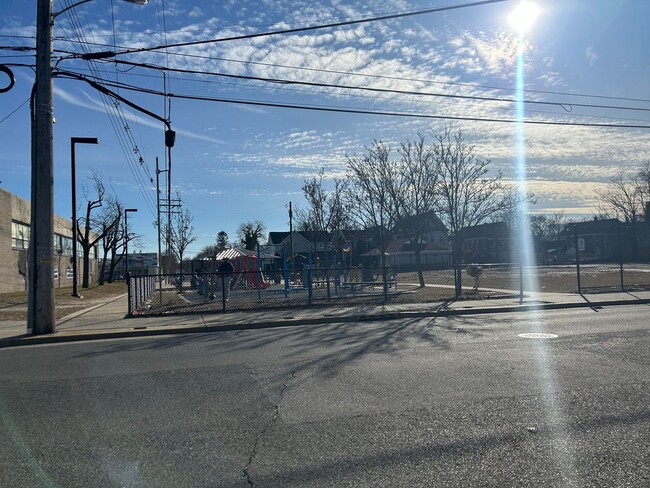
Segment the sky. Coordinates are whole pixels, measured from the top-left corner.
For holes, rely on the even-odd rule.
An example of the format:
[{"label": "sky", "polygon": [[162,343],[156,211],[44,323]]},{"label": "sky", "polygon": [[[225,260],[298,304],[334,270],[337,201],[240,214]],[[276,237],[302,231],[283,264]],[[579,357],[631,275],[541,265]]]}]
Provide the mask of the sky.
[{"label": "sky", "polygon": [[[381,140],[394,147],[423,133],[429,140],[449,122],[445,117],[514,120],[515,104],[502,100],[515,98],[518,33],[507,19],[518,2],[510,1],[347,26],[125,54],[91,63],[70,56],[81,52],[120,51],[326,24],[466,3],[470,0],[382,1],[307,0],[287,1],[256,0],[200,1],[153,0],[144,7],[117,0],[94,0],[57,16],[54,27],[56,68],[122,85],[111,90],[160,117],[169,118],[177,135],[171,158],[173,197],[178,194],[193,217],[196,240],[187,251],[189,256],[215,241],[216,233],[225,229],[233,242],[239,223],[260,219],[268,231],[288,231],[288,203],[304,208],[301,185],[323,167],[328,183],[346,173],[346,156],[361,155],[373,140]],[[649,0],[538,0],[539,15],[524,40],[524,99],[555,104],[525,104],[526,120],[568,123],[650,126]],[[57,77],[54,81],[54,184],[55,214],[70,217],[70,137],[98,137],[99,145],[76,146],[78,208],[84,205],[84,186],[88,188],[93,171],[99,171],[107,188],[116,193],[126,207],[139,209],[129,216],[129,228],[143,236],[136,251],[156,251],[156,157],[165,169],[164,125],[158,120],[104,97],[83,81]],[[536,194],[535,214],[563,211],[568,215],[587,218],[596,212],[596,192],[621,171],[631,174],[650,158],[650,128],[630,128],[526,124],[524,130],[529,191]],[[0,94],[0,188],[30,199],[30,141],[28,101],[34,75],[30,66],[11,66],[16,82],[12,90]],[[490,160],[492,171],[501,171],[508,182],[516,178],[515,124],[479,120],[456,120],[453,127],[461,129],[479,157]],[[34,65],[34,51],[18,51],[8,48],[35,46],[36,0],[3,0],[0,6],[0,64]],[[207,73],[439,94],[503,99],[498,101],[389,93],[239,79]],[[315,111],[226,102],[227,100],[436,116],[432,118]],[[221,99],[216,101],[164,97],[125,89],[124,84],[189,97]],[[54,0],[55,12],[74,2]],[[156,66],[196,72],[166,72]],[[124,62],[151,65],[139,68]],[[8,81],[0,74],[0,88]]]}]

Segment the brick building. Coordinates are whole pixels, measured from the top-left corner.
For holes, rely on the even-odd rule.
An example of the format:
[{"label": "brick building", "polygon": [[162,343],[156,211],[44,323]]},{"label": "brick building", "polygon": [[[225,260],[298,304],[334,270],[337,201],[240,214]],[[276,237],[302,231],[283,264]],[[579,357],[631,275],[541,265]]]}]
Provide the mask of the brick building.
[{"label": "brick building", "polygon": [[[26,290],[28,266],[28,252],[30,233],[31,207],[30,202],[0,188],[0,293]],[[71,221],[55,215],[54,224],[53,247],[54,251],[53,270],[53,287],[59,287],[72,286],[72,240]],[[98,281],[98,246],[93,247],[90,257],[90,283]],[[83,267],[83,249],[77,243],[78,271],[78,278],[81,283]]]}]

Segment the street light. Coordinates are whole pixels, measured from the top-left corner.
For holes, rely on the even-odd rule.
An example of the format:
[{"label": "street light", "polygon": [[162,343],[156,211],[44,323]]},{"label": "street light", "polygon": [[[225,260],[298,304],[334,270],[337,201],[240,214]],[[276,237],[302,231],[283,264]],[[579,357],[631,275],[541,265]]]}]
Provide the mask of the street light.
[{"label": "street light", "polygon": [[132,208],[128,208],[124,210],[125,220],[125,278],[128,284],[129,273],[128,272],[128,239],[129,241],[128,234],[128,212],[136,212],[139,210]]},{"label": "street light", "polygon": [[[52,51],[52,31],[55,19],[60,13],[92,0],[82,0],[56,13],[51,12],[53,0],[37,0],[35,86],[33,95],[31,128],[32,136],[31,167],[31,205],[28,280],[28,310],[27,333],[34,334],[53,333],[55,329],[53,274],[53,263],[54,255],[53,244],[54,222],[53,183],[53,126],[52,67],[51,63]],[[149,0],[124,0],[129,2],[144,5]]]},{"label": "street light", "polygon": [[75,137],[71,137],[71,173],[72,225],[72,235],[73,245],[72,249],[73,269],[73,287],[72,296],[78,298],[78,286],[77,263],[77,234],[76,201],[76,169],[75,146],[77,143],[84,144],[98,144],[98,138]]}]

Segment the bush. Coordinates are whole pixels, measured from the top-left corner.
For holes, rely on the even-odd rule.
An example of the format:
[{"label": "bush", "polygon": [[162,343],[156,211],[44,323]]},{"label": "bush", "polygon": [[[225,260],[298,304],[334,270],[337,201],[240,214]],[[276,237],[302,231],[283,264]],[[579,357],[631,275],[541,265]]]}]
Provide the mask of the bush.
[{"label": "bush", "polygon": [[474,280],[474,284],[473,289],[478,290],[480,282],[483,272],[483,267],[477,264],[468,264],[466,268],[467,274]]}]

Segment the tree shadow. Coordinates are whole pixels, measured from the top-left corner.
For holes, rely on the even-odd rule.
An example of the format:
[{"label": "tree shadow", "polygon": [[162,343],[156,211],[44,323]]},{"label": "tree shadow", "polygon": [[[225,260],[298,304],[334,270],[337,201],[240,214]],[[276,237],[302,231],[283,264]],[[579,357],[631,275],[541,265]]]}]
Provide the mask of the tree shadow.
[{"label": "tree shadow", "polygon": [[76,357],[91,357],[131,351],[158,351],[195,344],[200,344],[230,352],[245,352],[258,351],[266,347],[281,347],[282,358],[293,363],[296,371],[312,368],[316,368],[319,373],[326,376],[336,375],[343,368],[369,355],[376,354],[391,357],[397,357],[407,354],[415,354],[418,348],[425,347],[444,351],[452,348],[451,332],[478,338],[491,331],[477,328],[481,323],[477,318],[459,316],[440,318],[414,318],[340,323],[307,325],[295,324],[269,329],[256,329],[186,334],[98,345],[90,351],[82,353]]}]

